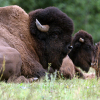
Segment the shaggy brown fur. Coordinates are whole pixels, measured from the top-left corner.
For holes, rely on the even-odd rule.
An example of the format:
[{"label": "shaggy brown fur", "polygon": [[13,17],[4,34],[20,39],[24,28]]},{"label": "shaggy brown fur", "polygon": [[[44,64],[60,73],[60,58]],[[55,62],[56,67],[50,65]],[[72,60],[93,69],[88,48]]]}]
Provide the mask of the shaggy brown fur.
[{"label": "shaggy brown fur", "polygon": [[[80,32],[77,32],[73,38],[72,45],[73,45],[73,49],[72,50],[69,54],[69,56],[72,60],[75,65],[76,66],[81,67],[79,68],[83,68],[81,69],[87,72],[88,72],[91,65],[92,59],[94,52],[94,48],[92,36],[86,32],[82,30],[78,31]],[[79,39],[79,38],[83,38],[84,40],[84,42],[80,42]]]},{"label": "shaggy brown fur", "polygon": [[95,69],[96,76],[99,77],[100,77],[100,42],[96,43],[96,44],[94,48],[95,48],[94,57],[93,56],[91,67]]},{"label": "shaggy brown fur", "polygon": [[[55,69],[59,69],[61,65],[62,61],[62,59],[66,56],[69,51],[68,45],[69,47],[71,40],[71,35],[73,32],[73,21],[64,13],[55,7],[48,7],[44,9],[39,9],[31,12],[29,13],[30,19],[30,32],[34,38],[36,42],[37,47],[36,45],[35,49],[39,57],[39,60],[43,67],[46,68],[48,67],[48,63],[52,63],[51,67],[55,70]],[[41,24],[45,25],[49,25],[50,27],[49,31],[47,32],[41,32],[36,28],[35,21],[37,19],[39,20]]]},{"label": "shaggy brown fur", "polygon": [[[21,8],[17,6],[10,6],[6,7],[0,7],[0,41],[3,41],[2,45],[4,46],[8,46],[9,47],[14,48],[20,53],[22,61],[21,72],[22,75],[29,78],[33,77],[37,77],[39,78],[45,75],[45,70],[48,66],[48,63],[52,63],[52,68],[57,69],[59,69],[62,63],[62,59],[64,58],[69,51],[69,47],[71,40],[71,36],[73,32],[73,21],[65,14],[58,9],[54,7],[49,7],[45,9],[40,9],[32,12],[28,14]],[[38,30],[35,24],[36,18],[43,24],[49,24],[50,28],[48,32],[45,33]],[[30,33],[31,31],[31,35]]]},{"label": "shaggy brown fur", "polygon": [[80,70],[74,65],[72,61],[69,57],[70,56],[66,56],[63,60],[60,70],[60,73],[66,78],[71,79],[75,76],[79,78],[81,78],[85,79],[85,77],[83,73],[80,71],[82,70]]},{"label": "shaggy brown fur", "polygon": [[[21,70],[21,74],[25,76],[26,77],[31,77],[35,76],[35,73],[37,73],[37,71],[38,71],[43,72],[41,76],[45,75],[45,71],[42,66],[39,62],[39,59],[34,49],[35,43],[30,34],[29,29],[29,17],[27,13],[21,8],[17,6],[10,6],[6,7],[1,7],[0,10],[0,41],[4,41],[1,44],[4,46],[8,46],[16,49],[21,55],[22,63]],[[37,68],[35,72],[34,66]]]},{"label": "shaggy brown fur", "polygon": [[75,76],[75,68],[73,67],[75,67],[73,63],[69,57],[67,55],[63,60],[63,62],[60,69],[60,73],[64,76],[63,77],[71,79]]},{"label": "shaggy brown fur", "polygon": [[[79,78],[81,78],[85,79],[85,77],[83,73],[80,71],[82,70],[80,70],[74,65],[72,61],[69,57],[68,54],[63,60],[62,64],[59,71],[58,70],[58,75],[56,76],[61,77],[63,76],[65,79],[71,79],[75,76]],[[54,69],[50,67],[47,71],[49,71],[49,73],[53,73],[56,71],[52,70]]]},{"label": "shaggy brown fur", "polygon": [[33,81],[37,81],[39,79],[37,78],[26,78],[23,76],[19,76],[19,77],[16,75],[11,76],[8,80],[7,83],[13,83],[11,82],[16,83],[32,83]]},{"label": "shaggy brown fur", "polygon": [[[5,80],[7,80],[10,76],[15,75],[19,76],[20,74],[21,76],[21,70],[22,62],[21,57],[19,53],[16,49],[9,47],[4,46],[0,46],[0,79]],[[1,45],[1,41],[0,43]]]}]

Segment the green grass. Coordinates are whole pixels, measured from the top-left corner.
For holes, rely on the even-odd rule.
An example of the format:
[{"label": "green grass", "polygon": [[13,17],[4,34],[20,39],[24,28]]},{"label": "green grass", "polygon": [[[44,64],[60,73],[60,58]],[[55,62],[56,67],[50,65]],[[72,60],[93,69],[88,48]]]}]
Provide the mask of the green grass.
[{"label": "green grass", "polygon": [[27,84],[24,83],[18,84],[11,83],[7,84],[3,82],[0,82],[0,100],[100,100],[100,78],[97,82],[97,78],[91,79],[86,80],[82,79],[73,78],[72,80],[62,80],[64,79],[55,80],[55,77],[52,77],[51,81],[50,81],[46,79],[46,81],[42,80],[40,80],[40,81]]}]

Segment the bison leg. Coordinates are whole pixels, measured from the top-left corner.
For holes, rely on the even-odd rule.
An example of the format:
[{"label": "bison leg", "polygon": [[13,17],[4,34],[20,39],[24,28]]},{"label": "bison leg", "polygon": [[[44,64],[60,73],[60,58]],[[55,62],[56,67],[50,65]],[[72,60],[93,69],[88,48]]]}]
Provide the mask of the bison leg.
[{"label": "bison leg", "polygon": [[10,77],[15,75],[20,76],[21,74],[21,70],[22,62],[20,54],[16,49],[9,47],[2,46],[1,48],[0,46],[0,77],[1,75],[0,79],[2,80],[6,80],[7,81]]},{"label": "bison leg", "polygon": [[15,76],[11,76],[8,80],[7,83],[13,83],[11,82],[16,83],[31,83],[38,80],[38,78],[33,78],[35,77],[29,78],[25,78],[24,76],[20,76],[18,77],[17,75],[13,75]]}]

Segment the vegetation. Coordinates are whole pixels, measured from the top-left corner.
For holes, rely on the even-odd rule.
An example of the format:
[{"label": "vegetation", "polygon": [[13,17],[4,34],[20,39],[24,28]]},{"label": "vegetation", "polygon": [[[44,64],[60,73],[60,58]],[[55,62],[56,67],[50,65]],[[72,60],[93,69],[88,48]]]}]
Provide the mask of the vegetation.
[{"label": "vegetation", "polygon": [[[71,80],[62,80],[64,79],[55,80],[55,77],[50,81],[46,79],[46,81],[42,80],[41,80],[38,82],[34,82],[30,84],[20,83],[22,84],[17,84],[11,83],[7,84],[3,82],[0,82],[0,100],[99,100],[100,98],[100,88],[99,90],[100,84],[100,79],[98,79],[98,82],[96,78],[86,80],[75,78]],[[99,29],[100,21],[100,0],[59,0],[24,0],[26,1],[20,0],[0,0],[0,7],[2,7],[12,5],[18,5],[21,7],[28,13],[33,10],[40,8],[44,8],[49,6],[53,6],[57,7],[65,13],[70,17],[71,17],[74,23],[75,29],[74,33],[75,33],[81,29],[85,30],[93,36],[94,42],[98,42],[100,39],[100,27]]]},{"label": "vegetation", "polygon": [[96,78],[92,79],[85,80],[81,79],[75,78],[71,80],[62,80],[64,79],[55,80],[55,78],[51,78],[53,79],[51,81],[46,79],[46,81],[42,80],[41,80],[38,82],[34,82],[30,84],[20,83],[22,84],[16,84],[12,83],[11,85],[11,83],[7,84],[3,82],[0,83],[0,100],[99,100],[100,98],[100,88],[99,90],[100,84],[100,80],[96,81],[98,80]]},{"label": "vegetation", "polygon": [[[56,72],[54,76],[51,76],[51,80],[48,80],[47,76],[46,75],[45,79],[38,80],[37,82],[29,83],[19,83],[21,84],[15,83],[10,83],[0,82],[0,100],[99,100],[100,98],[100,89],[99,91],[100,83],[100,79],[96,80],[98,79],[96,78],[84,80],[85,79],[79,79],[76,77],[74,77],[71,81],[70,79],[66,80],[63,77],[57,80],[56,77]],[[92,68],[89,73],[92,72],[94,73],[94,71]]]},{"label": "vegetation", "polygon": [[20,0],[0,0],[0,6],[2,7],[10,5],[18,5],[24,9],[27,13],[33,10],[40,8],[44,8],[49,6],[53,6],[57,7],[65,13],[70,17],[72,18],[74,23],[75,29],[74,33],[75,33],[82,29],[86,31],[92,35],[94,40],[94,43],[99,41],[100,40],[99,36],[100,38],[100,27],[99,29],[100,21],[100,0],[81,0],[83,1],[79,0],[63,0],[63,3],[62,0],[48,0],[50,1],[46,0],[24,0],[26,1]]}]

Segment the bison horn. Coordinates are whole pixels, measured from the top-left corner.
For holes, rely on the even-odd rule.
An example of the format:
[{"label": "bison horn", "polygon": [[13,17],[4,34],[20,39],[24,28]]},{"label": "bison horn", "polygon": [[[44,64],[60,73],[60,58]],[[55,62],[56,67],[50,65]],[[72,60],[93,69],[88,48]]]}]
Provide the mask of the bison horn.
[{"label": "bison horn", "polygon": [[80,42],[84,42],[84,39],[82,38],[79,39]]},{"label": "bison horn", "polygon": [[39,30],[43,32],[47,32],[49,29],[49,25],[41,25],[41,24],[36,18],[36,25]]}]

